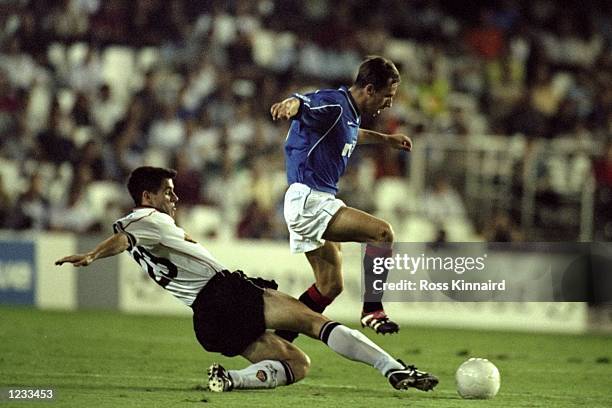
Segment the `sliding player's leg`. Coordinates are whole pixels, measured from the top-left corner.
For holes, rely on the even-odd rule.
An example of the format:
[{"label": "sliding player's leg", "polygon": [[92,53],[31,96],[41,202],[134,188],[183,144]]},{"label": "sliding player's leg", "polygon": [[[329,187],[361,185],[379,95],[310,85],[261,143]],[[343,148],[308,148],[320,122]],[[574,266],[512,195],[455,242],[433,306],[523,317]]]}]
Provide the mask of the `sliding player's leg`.
[{"label": "sliding player's leg", "polygon": [[[340,324],[312,311],[296,299],[275,290],[266,289],[263,295],[265,327],[269,329],[282,329],[300,332],[314,338],[318,338],[334,351],[349,359],[362,362],[375,368],[388,378],[391,385],[397,389],[412,387],[423,390],[431,390],[438,382],[437,378],[427,373],[419,371],[412,366],[405,366],[402,362],[395,359],[361,333]],[[282,385],[287,385],[304,377],[309,369],[309,358],[295,346],[275,335],[265,331],[240,354],[254,363],[242,370],[227,370],[218,364],[213,364],[209,369],[209,388],[213,391],[221,392],[236,389],[271,388]]]},{"label": "sliding player's leg", "polygon": [[227,370],[219,364],[215,363],[208,370],[208,385],[210,390],[216,392],[226,392],[235,389],[249,389],[272,388],[284,385],[289,385],[304,378],[309,370],[310,360],[306,354],[294,345],[277,336],[270,332],[266,332],[244,350],[241,355],[254,364],[240,370]]},{"label": "sliding player's leg", "polygon": [[327,240],[341,242],[353,241],[367,243],[363,260],[365,292],[361,320],[362,326],[370,327],[379,334],[396,333],[399,329],[399,325],[389,319],[384,310],[382,302],[383,291],[373,291],[373,280],[386,281],[389,270],[385,269],[380,273],[374,275],[373,268],[374,257],[390,257],[392,253],[392,248],[394,237],[392,227],[385,221],[355,208],[343,207],[338,211],[330,222],[322,238]]},{"label": "sliding player's leg", "polygon": [[295,331],[319,339],[335,352],[349,359],[367,364],[375,368],[389,379],[390,384],[398,389],[413,387],[423,390],[429,390],[436,386],[438,381],[436,377],[418,370],[412,366],[407,366],[394,358],[360,332],[349,328],[307,308],[302,302],[281,292],[267,289],[264,295],[264,306],[266,327],[270,329],[281,329]]}]

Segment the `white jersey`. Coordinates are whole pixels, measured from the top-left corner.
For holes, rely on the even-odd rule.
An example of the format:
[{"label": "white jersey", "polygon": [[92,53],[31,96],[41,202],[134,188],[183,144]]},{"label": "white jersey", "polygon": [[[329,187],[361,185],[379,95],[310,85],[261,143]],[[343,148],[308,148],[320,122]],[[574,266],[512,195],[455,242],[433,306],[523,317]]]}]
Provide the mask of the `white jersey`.
[{"label": "white jersey", "polygon": [[113,225],[115,232],[123,233],[128,237],[129,245],[128,251],[145,272],[158,284],[168,290],[176,297],[189,306],[193,303],[199,292],[217,272],[226,269],[212,256],[210,252],[190,238],[182,228],[178,227],[172,217],[151,207],[139,207],[126,216],[116,221]]}]

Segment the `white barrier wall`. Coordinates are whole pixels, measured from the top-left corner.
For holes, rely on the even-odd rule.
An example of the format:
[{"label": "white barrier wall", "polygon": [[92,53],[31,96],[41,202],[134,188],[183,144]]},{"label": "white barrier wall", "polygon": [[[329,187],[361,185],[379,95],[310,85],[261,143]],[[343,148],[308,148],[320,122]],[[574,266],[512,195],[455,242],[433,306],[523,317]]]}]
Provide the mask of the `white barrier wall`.
[{"label": "white barrier wall", "polygon": [[[106,279],[87,270],[74,268],[68,265],[61,267],[54,266],[54,261],[64,255],[76,252],[79,243],[73,234],[51,234],[21,235],[6,233],[0,235],[0,303],[19,304],[34,304],[38,307],[71,310],[82,308],[97,307],[98,303],[88,303],[92,289],[105,294],[112,301],[106,306],[130,313],[190,315],[191,310],[151,280],[125,252],[108,264],[107,269],[95,273],[104,273]],[[386,304],[387,311],[403,325],[421,325],[489,329],[563,332],[578,333],[586,330],[586,305],[582,303],[551,303],[519,302],[507,303],[397,302]],[[291,254],[286,243],[254,241],[202,242],[216,257],[219,261],[230,269],[241,269],[249,275],[276,279],[281,290],[297,297],[315,281],[305,256]],[[361,257],[359,244],[344,244],[343,251],[345,291],[325,312],[331,318],[353,324],[357,323],[361,308]],[[21,252],[12,255],[15,248]]]},{"label": "white barrier wall", "polygon": [[72,310],[77,308],[77,276],[78,270],[71,266],[58,267],[53,263],[62,256],[75,253],[76,241],[74,234],[38,234],[35,239],[37,259],[37,269],[36,292],[35,303],[38,307],[46,309],[57,309]]}]

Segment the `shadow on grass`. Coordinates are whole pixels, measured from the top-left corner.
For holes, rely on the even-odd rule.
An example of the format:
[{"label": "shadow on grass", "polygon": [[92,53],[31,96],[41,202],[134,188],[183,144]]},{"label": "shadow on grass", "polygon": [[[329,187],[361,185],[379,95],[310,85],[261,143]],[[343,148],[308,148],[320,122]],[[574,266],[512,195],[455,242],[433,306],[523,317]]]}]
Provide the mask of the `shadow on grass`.
[{"label": "shadow on grass", "polygon": [[[146,392],[208,392],[203,386],[195,385],[182,387],[144,386],[132,385],[110,384],[62,383],[48,387],[54,389],[61,393],[64,391],[71,391],[75,390],[82,391],[96,391],[100,390],[105,391],[123,391]],[[20,388],[31,388],[33,387],[31,383],[10,383],[12,384],[2,385],[3,387]]]}]

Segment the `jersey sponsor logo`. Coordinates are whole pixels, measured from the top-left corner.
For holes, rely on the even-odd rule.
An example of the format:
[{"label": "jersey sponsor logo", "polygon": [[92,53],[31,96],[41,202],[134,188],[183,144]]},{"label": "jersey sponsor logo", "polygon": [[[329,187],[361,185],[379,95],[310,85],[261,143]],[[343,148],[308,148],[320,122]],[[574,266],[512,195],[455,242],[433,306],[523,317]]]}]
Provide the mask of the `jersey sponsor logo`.
[{"label": "jersey sponsor logo", "polygon": [[350,157],[352,154],[356,145],[356,143],[354,142],[352,143],[345,143],[343,150],[341,155],[344,157]]}]

